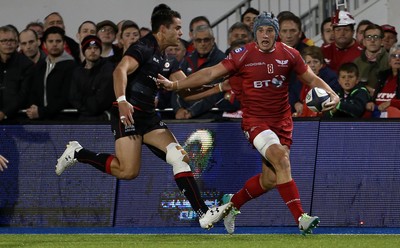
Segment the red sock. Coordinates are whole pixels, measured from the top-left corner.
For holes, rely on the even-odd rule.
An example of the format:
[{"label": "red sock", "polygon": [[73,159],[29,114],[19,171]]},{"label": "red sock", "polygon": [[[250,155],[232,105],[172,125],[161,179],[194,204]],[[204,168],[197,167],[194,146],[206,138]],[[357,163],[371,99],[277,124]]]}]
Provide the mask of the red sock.
[{"label": "red sock", "polygon": [[256,198],[266,192],[266,190],[262,189],[262,188],[259,181],[261,174],[259,174],[252,177],[248,180],[246,182],[243,188],[236,193],[232,198],[231,201],[238,210],[241,206],[252,199]]},{"label": "red sock", "polygon": [[295,182],[293,179],[287,183],[276,185],[276,187],[282,198],[288,207],[292,214],[295,219],[296,223],[298,223],[298,219],[304,212],[301,205],[300,196]]}]

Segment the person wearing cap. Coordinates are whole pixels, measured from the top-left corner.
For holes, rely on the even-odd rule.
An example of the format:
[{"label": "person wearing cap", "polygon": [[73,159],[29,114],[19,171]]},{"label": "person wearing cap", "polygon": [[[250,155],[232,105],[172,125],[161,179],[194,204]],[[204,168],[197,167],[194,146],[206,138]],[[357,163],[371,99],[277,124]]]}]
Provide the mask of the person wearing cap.
[{"label": "person wearing cap", "polygon": [[356,23],[353,17],[350,13],[346,11],[340,10],[332,19],[332,23],[335,42],[322,46],[322,50],[324,57],[324,59],[328,67],[338,73],[338,69],[341,64],[354,61],[354,59],[360,56],[364,48],[354,39],[355,29],[355,25]]},{"label": "person wearing cap", "polygon": [[82,53],[84,56],[84,60],[82,64],[74,70],[72,77],[69,98],[71,105],[78,110],[80,120],[87,120],[91,121],[104,120],[108,120],[109,113],[107,113],[110,109],[115,98],[113,90],[113,82],[112,75],[115,67],[113,63],[107,59],[100,56],[102,49],[102,42],[96,35],[88,35],[82,40],[81,45]]},{"label": "person wearing cap", "polygon": [[111,61],[116,62],[120,61],[120,60],[122,56],[122,49],[112,43],[114,43],[118,29],[117,25],[113,22],[109,20],[105,20],[98,23],[97,23],[96,27],[97,31],[97,35],[100,39],[102,42],[102,52],[101,56],[104,58],[109,58]]},{"label": "person wearing cap", "polygon": [[[171,90],[181,91],[185,89],[199,87],[219,78],[231,75],[238,75],[243,80],[235,80],[239,85],[231,85],[232,89],[241,92],[241,101],[243,114],[242,123],[242,128],[249,141],[260,153],[262,162],[262,172],[248,179],[243,188],[233,195],[226,195],[222,203],[231,202],[234,208],[224,220],[225,227],[229,233],[233,233],[235,228],[235,218],[241,206],[247,202],[260,196],[276,187],[303,234],[309,234],[319,222],[319,218],[315,216],[310,216],[304,212],[296,184],[291,175],[291,165],[289,157],[289,152],[292,141],[293,122],[290,106],[288,101],[289,79],[288,75],[294,70],[300,80],[311,88],[316,87],[322,88],[327,91],[332,101],[326,104],[324,111],[329,111],[337,106],[339,99],[335,92],[307,66],[297,50],[277,41],[279,30],[278,20],[270,12],[263,12],[255,20],[253,30],[255,41],[247,44],[243,47],[233,51],[222,61],[214,66],[205,68],[194,73],[184,79],[171,81],[160,75],[157,80],[161,87]],[[222,90],[230,88],[221,83],[213,87]]]},{"label": "person wearing cap", "polygon": [[382,44],[388,53],[390,49],[390,48],[396,44],[397,42],[397,32],[395,27],[391,25],[387,24],[385,24],[381,26],[383,30],[384,34],[384,36],[382,40]]}]

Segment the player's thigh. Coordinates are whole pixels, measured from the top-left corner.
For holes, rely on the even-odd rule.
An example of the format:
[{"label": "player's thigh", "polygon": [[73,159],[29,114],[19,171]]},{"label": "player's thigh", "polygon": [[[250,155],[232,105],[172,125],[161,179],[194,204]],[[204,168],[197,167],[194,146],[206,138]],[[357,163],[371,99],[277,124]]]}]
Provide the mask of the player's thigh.
[{"label": "player's thigh", "polygon": [[155,129],[150,132],[146,133],[143,137],[143,142],[148,145],[152,146],[166,153],[167,149],[167,146],[172,143],[178,143],[175,137],[169,129]]},{"label": "player's thigh", "polygon": [[133,171],[138,172],[140,169],[141,158],[142,146],[142,137],[139,135],[130,135],[132,136],[127,136],[119,138],[115,142],[115,147],[116,157],[118,158],[119,164],[121,170]]}]

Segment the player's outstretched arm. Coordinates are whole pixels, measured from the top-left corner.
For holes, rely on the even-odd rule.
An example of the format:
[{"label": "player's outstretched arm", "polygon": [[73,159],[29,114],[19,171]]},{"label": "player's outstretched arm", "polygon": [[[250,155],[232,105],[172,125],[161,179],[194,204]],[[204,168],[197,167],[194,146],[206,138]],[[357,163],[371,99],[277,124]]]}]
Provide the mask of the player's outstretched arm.
[{"label": "player's outstretched arm", "polygon": [[195,88],[206,84],[212,81],[222,77],[228,74],[228,70],[220,63],[214,66],[205,68],[192,74],[188,77],[182,80],[171,81],[159,74],[158,76],[157,83],[162,87],[170,91],[175,90],[175,91],[190,88]]},{"label": "player's outstretched arm", "polygon": [[5,171],[3,170],[8,168],[7,164],[10,162],[6,159],[6,158],[1,155],[0,156],[0,171]]}]

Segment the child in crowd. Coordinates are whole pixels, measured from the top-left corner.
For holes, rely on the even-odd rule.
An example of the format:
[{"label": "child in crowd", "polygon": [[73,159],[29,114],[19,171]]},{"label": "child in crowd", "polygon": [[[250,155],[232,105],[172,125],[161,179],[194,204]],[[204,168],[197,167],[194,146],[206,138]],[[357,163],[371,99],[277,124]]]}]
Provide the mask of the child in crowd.
[{"label": "child in crowd", "polygon": [[337,93],[340,98],[340,102],[336,107],[325,114],[325,116],[332,118],[333,117],[362,117],[365,111],[366,104],[370,101],[370,95],[367,89],[363,84],[359,84],[359,73],[358,66],[351,62],[342,64],[339,68],[338,75],[338,79],[341,89]]}]

